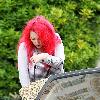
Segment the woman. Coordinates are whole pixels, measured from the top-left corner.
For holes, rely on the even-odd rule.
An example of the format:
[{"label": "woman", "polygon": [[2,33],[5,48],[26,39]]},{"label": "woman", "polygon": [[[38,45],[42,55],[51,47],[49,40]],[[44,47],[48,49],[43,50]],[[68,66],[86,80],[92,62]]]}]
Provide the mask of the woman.
[{"label": "woman", "polygon": [[47,77],[52,74],[64,73],[63,67],[64,59],[65,58],[64,53],[64,49],[63,44],[60,38],[59,34],[55,33],[55,31],[53,25],[46,19],[42,16],[36,16],[36,17],[30,20],[27,24],[23,30],[22,35],[19,40],[18,47],[18,64],[19,76],[20,82],[22,87],[27,86],[33,81],[36,79],[36,80]]}]

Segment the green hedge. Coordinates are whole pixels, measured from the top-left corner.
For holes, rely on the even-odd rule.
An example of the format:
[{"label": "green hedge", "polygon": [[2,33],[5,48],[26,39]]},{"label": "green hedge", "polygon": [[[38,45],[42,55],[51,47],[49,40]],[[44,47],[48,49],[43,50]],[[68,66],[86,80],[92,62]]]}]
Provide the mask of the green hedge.
[{"label": "green hedge", "polygon": [[96,61],[99,55],[99,44],[98,46],[100,35],[100,15],[99,17],[100,9],[100,4],[99,0],[48,0],[1,0],[0,3],[0,54],[0,80],[1,78],[0,85],[0,95],[1,99],[10,99],[10,98],[9,94],[12,93],[16,92],[17,93],[21,86],[20,87],[18,76],[18,71],[16,66],[17,62],[16,49],[17,43],[20,36],[23,28],[26,22],[30,19],[37,15],[44,15],[48,20],[52,22],[57,32],[60,34],[64,44],[65,48],[65,55],[66,57],[64,66],[65,70],[66,71],[79,69],[83,68],[94,67],[96,66]]},{"label": "green hedge", "polygon": [[14,31],[14,29],[10,29],[8,30],[4,30],[6,31],[0,30],[0,48],[1,46],[0,51],[0,97],[3,98],[1,97],[7,98],[5,97],[11,93],[18,92],[18,91],[20,88],[19,80],[18,77],[18,73],[16,63],[17,65],[16,46],[17,44],[16,43],[18,42],[19,34],[21,33]]}]

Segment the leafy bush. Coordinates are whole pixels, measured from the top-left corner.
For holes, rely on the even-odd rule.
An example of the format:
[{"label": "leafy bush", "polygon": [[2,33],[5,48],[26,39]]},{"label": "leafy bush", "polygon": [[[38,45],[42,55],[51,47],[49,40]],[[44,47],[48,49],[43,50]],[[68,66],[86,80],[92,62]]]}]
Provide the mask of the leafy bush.
[{"label": "leafy bush", "polygon": [[18,44],[16,44],[18,41],[19,36],[19,32],[15,32],[14,29],[10,29],[5,31],[0,30],[0,47],[3,47],[1,48],[0,49],[0,80],[1,78],[0,85],[0,97],[2,98],[4,95],[5,99],[8,94],[9,96],[9,93],[17,92],[18,93],[19,88],[20,88],[18,76],[18,73],[16,65],[17,61],[16,50],[16,45]]},{"label": "leafy bush", "polygon": [[66,71],[84,68],[91,67],[95,67],[96,65],[96,61],[99,55],[99,44],[98,46],[100,35],[100,15],[99,17],[100,9],[100,4],[99,0],[49,0],[1,0],[0,3],[0,54],[0,79],[2,79],[0,83],[0,97],[5,98],[10,98],[9,93],[12,93],[17,92],[17,94],[20,87],[17,68],[15,67],[17,62],[16,49],[17,43],[20,36],[22,30],[26,22],[33,17],[37,15],[43,15],[51,22],[52,22],[55,27],[56,31],[60,34],[64,44],[65,48],[65,53],[66,57],[64,66],[65,70]]}]

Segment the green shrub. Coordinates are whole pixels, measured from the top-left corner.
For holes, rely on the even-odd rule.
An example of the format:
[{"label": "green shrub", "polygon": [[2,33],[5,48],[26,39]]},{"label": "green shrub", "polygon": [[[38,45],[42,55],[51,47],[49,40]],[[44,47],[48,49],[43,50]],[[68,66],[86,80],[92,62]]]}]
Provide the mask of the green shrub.
[{"label": "green shrub", "polygon": [[1,0],[0,3],[0,54],[0,79],[2,79],[0,83],[0,97],[5,98],[9,97],[10,99],[9,93],[12,93],[17,92],[17,94],[20,87],[18,76],[18,72],[16,66],[17,60],[16,51],[16,47],[18,40],[23,28],[27,21],[37,15],[43,15],[51,22],[52,22],[56,30],[60,35],[64,44],[65,50],[65,55],[66,57],[64,66],[65,70],[66,71],[78,69],[91,67],[95,67],[96,65],[96,61],[99,55],[99,44],[98,46],[100,35],[100,15],[99,17],[100,9],[100,4],[99,0],[49,0]]},{"label": "green shrub", "polygon": [[19,36],[19,32],[15,32],[14,29],[10,29],[5,31],[0,30],[0,47],[3,47],[1,48],[0,49],[0,80],[1,78],[0,83],[0,95],[1,99],[3,97],[5,97],[11,93],[17,92],[18,93],[19,88],[20,88],[18,76],[18,73],[16,63],[17,65],[16,46],[18,44],[16,44],[18,41]]}]

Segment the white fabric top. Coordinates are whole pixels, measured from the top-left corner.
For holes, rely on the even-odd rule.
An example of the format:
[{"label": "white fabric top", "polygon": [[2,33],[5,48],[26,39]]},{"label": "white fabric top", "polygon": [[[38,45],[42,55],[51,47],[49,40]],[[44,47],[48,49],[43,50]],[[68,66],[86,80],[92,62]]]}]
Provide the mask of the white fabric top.
[{"label": "white fabric top", "polygon": [[[22,87],[27,86],[30,84],[32,77],[33,79],[34,73],[34,66],[32,67],[33,66],[28,63],[27,52],[25,47],[25,43],[24,42],[20,44],[18,52],[18,64],[19,78],[20,82],[22,86]],[[64,52],[64,47],[62,42],[61,44],[60,44],[55,48],[55,52],[54,56],[51,56],[51,55],[44,60],[45,63],[51,66],[51,74],[54,73],[63,73],[64,71],[63,67],[63,63],[61,62],[64,62],[65,57]],[[37,79],[38,79],[42,78],[46,76],[47,70],[46,70],[44,65],[42,61],[41,61],[37,63],[36,66],[35,74]],[[35,49],[34,53],[38,54],[42,52],[39,52],[36,50]]]}]

